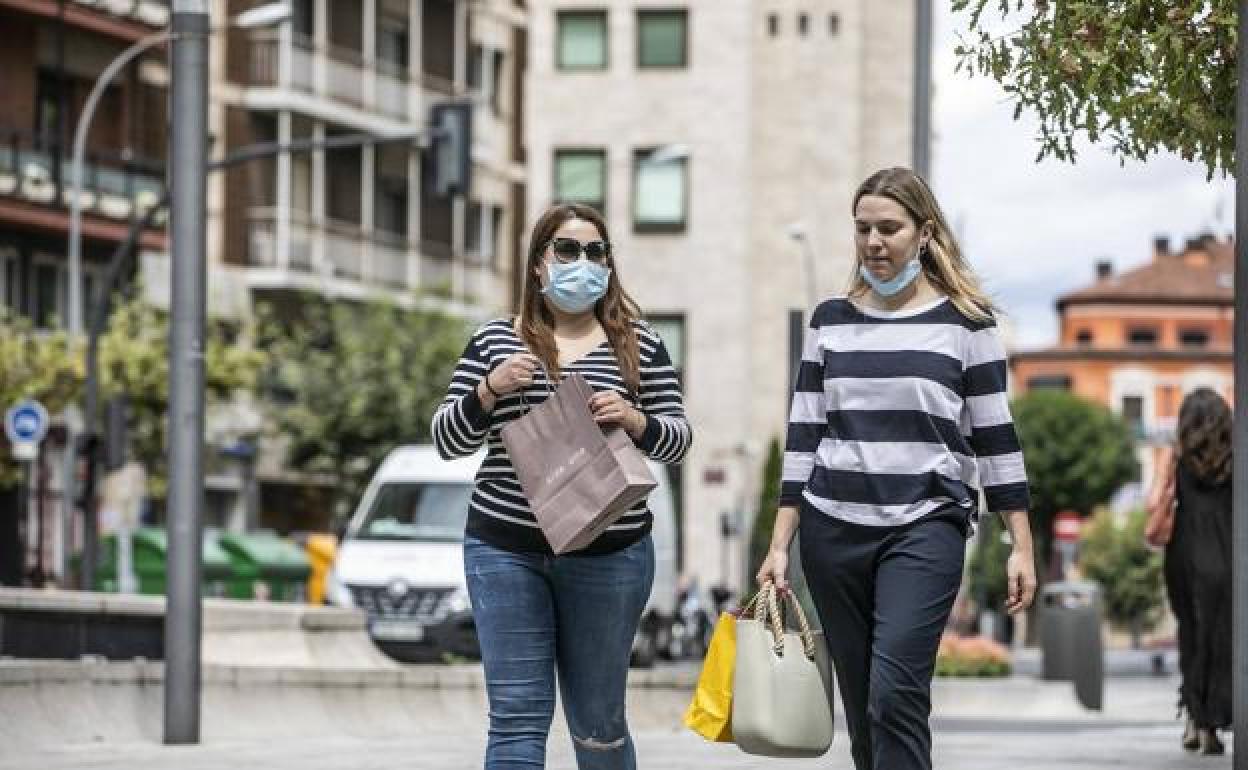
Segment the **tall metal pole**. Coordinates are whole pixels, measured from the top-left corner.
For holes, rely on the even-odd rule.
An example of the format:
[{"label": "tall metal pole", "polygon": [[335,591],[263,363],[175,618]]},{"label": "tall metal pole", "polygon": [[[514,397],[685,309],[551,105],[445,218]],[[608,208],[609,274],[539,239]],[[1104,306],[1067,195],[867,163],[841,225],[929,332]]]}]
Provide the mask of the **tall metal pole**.
[{"label": "tall metal pole", "polygon": [[1233,676],[1234,770],[1248,770],[1248,58],[1244,44],[1248,34],[1248,0],[1240,0],[1238,21],[1239,43],[1236,124],[1236,249],[1234,332],[1234,437],[1233,450],[1234,466],[1233,489]]},{"label": "tall metal pole", "polygon": [[169,361],[170,385],[169,444],[170,449],[169,508],[168,597],[165,630],[165,661],[164,741],[168,744],[198,743],[200,731],[201,563],[201,517],[203,501],[204,351],[206,259],[206,232],[205,228],[209,52],[209,0],[174,0],[172,26],[175,37],[172,47],[172,127],[169,151],[170,162],[172,287]]},{"label": "tall metal pole", "polygon": [[913,145],[912,154],[913,170],[925,179],[930,176],[931,103],[932,59],[932,0],[916,0],[914,89],[913,106]]}]

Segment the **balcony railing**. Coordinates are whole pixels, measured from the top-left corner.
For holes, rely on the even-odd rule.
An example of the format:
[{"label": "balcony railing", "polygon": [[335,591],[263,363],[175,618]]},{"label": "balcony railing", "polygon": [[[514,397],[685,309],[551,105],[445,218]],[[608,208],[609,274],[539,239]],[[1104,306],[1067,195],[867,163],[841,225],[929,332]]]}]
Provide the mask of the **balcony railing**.
[{"label": "balcony railing", "polygon": [[423,77],[418,85],[404,72],[387,62],[369,59],[357,51],[336,47],[319,47],[310,39],[300,36],[292,36],[287,57],[283,55],[283,42],[280,34],[267,31],[253,33],[251,39],[250,84],[254,86],[289,88],[353,106],[373,113],[395,118],[408,118],[417,113],[422,92],[450,96],[455,90],[451,83],[429,76]]},{"label": "balcony railing", "polygon": [[[122,153],[89,153],[84,167],[83,184],[80,199],[83,210],[116,220],[127,220],[134,216],[141,216],[161,198],[165,186],[163,165],[156,161],[141,159]],[[53,141],[42,139],[26,132],[0,130],[0,195],[14,196],[39,205],[57,205],[58,199],[55,172],[57,146]],[[64,157],[61,168],[62,176],[61,204],[69,204],[72,167],[69,157]]]},{"label": "balcony railing", "polygon": [[164,27],[169,24],[171,17],[170,3],[166,0],[75,0],[75,4],[93,8],[121,18],[136,21],[152,27]]},{"label": "balcony railing", "polygon": [[368,232],[353,224],[327,220],[317,221],[299,212],[292,212],[286,224],[286,245],[283,250],[279,235],[282,224],[278,209],[257,208],[249,212],[248,263],[254,267],[283,269],[293,274],[338,280],[374,289],[419,290],[461,299],[477,299],[488,295],[495,276],[491,268],[467,264],[464,257],[453,259],[449,248],[442,244],[426,243],[418,245],[400,236],[378,231]]}]

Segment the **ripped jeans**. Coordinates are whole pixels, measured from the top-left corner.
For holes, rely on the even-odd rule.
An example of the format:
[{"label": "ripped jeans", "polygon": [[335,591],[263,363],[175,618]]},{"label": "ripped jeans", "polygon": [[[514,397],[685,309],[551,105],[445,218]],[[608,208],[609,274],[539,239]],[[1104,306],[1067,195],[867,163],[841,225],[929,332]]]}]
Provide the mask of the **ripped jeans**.
[{"label": "ripped jeans", "polygon": [[613,554],[556,556],[505,551],[469,536],[464,543],[464,565],[483,660],[489,703],[489,736],[484,770],[513,770],[544,768],[547,737],[555,709],[556,669],[563,708],[573,742],[579,770],[635,770],[636,757],[625,714],[626,681],[633,638],[650,591],[654,573],[654,549],[650,536]]}]

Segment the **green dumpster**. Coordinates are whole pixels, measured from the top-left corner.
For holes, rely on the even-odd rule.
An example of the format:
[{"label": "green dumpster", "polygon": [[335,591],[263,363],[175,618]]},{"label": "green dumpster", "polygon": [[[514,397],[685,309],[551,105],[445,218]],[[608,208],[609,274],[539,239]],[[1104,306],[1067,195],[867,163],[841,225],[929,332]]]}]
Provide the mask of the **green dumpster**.
[{"label": "green dumpster", "polygon": [[[132,533],[132,566],[139,594],[165,595],[166,589],[167,532],[158,528],[139,528]],[[215,597],[224,596],[231,569],[229,557],[212,538],[204,537],[202,547],[202,588],[204,596]],[[120,589],[118,544],[116,534],[108,534],[101,538],[96,576],[96,590],[115,592]]]},{"label": "green dumpster", "polygon": [[231,598],[299,602],[304,601],[311,568],[306,552],[297,545],[270,532],[254,532],[246,534],[221,533],[218,542],[230,559],[232,574],[227,586],[226,595]]}]

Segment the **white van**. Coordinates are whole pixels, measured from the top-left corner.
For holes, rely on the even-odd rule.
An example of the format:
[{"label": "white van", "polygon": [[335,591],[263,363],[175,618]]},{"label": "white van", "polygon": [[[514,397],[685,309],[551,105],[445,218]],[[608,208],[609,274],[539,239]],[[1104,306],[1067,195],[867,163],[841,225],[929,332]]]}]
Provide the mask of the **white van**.
[{"label": "white van", "polygon": [[[432,446],[398,447],[388,455],[368,485],[342,539],[327,582],[326,601],[333,605],[362,607],[369,615],[371,637],[386,654],[403,661],[428,661],[452,656],[477,658],[479,653],[462,563],[462,539],[474,478],[485,453],[454,461],[443,461]],[[656,551],[656,574],[653,588],[633,650],[634,665],[652,665],[657,650],[665,649],[676,605],[676,557],[674,505],[665,467],[650,463],[659,485],[648,500],[654,515],[653,537]]]}]

